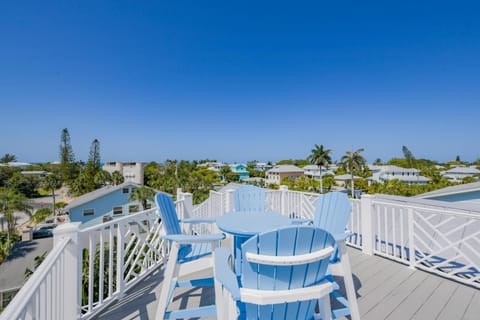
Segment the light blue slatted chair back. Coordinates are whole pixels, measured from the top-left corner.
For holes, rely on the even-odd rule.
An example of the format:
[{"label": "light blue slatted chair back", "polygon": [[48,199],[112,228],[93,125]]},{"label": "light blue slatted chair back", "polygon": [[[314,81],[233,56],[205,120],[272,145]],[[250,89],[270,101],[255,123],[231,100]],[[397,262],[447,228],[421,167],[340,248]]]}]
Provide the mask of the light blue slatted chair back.
[{"label": "light blue slatted chair back", "polygon": [[253,186],[249,186],[239,186],[234,193],[234,205],[235,211],[265,212],[265,190],[261,188]]},{"label": "light blue slatted chair back", "polygon": [[337,192],[330,192],[320,196],[316,204],[314,220],[314,226],[321,228],[335,235],[343,234],[348,223],[352,209],[352,204],[345,193]]},{"label": "light blue slatted chair back", "polygon": [[[266,290],[282,290],[303,288],[317,284],[324,278],[329,262],[329,257],[314,262],[292,266],[280,265],[263,265],[246,261],[246,252],[277,256],[291,256],[309,253],[333,246],[335,242],[331,234],[319,228],[307,226],[294,226],[271,231],[252,237],[242,245],[242,260],[241,287]],[[246,319],[312,319],[316,303],[316,300],[268,305],[245,304]]]},{"label": "light blue slatted chair back", "polygon": [[164,193],[157,193],[155,197],[155,201],[160,214],[161,219],[166,233],[168,235],[177,234],[181,234],[182,232],[178,218],[176,212],[175,206],[173,201],[171,197]]}]

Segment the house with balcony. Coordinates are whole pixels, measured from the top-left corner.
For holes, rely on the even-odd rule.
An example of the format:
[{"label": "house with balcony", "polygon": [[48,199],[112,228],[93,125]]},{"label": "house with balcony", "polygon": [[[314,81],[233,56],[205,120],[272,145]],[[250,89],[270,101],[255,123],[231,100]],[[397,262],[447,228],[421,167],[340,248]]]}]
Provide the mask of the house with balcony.
[{"label": "house with balcony", "polygon": [[375,181],[378,182],[385,182],[396,179],[404,182],[410,185],[415,184],[428,184],[430,180],[428,177],[421,176],[419,170],[414,168],[404,168],[393,165],[383,165],[379,166],[373,165],[368,165],[369,170],[372,172],[372,176],[368,178],[369,182]]},{"label": "house with balcony", "polygon": [[[306,165],[304,168],[303,166],[304,174],[307,178],[308,177],[320,180],[320,170],[318,166],[316,165]],[[327,174],[334,175],[334,173],[332,167],[328,167],[328,168],[322,166],[322,177]]]},{"label": "house with balcony", "polygon": [[249,173],[247,170],[247,166],[244,164],[229,164],[229,166],[232,172],[233,173],[237,174],[239,176],[239,180],[241,180],[249,178]]},{"label": "house with balcony", "polygon": [[256,162],[254,166],[254,170],[259,171],[267,171],[274,167],[273,166],[273,165],[263,162]]},{"label": "house with balcony", "polygon": [[132,182],[123,182],[125,183],[115,186],[109,185],[89,193],[83,195],[76,198],[67,205],[63,210],[64,212],[68,214],[71,222],[80,222],[83,224],[94,220],[98,222],[105,216],[114,218],[134,213],[142,210],[141,205],[137,202],[133,202],[129,200],[129,198],[134,189],[140,187],[140,185]]},{"label": "house with balcony", "polygon": [[266,181],[265,179],[266,184],[275,184],[280,185],[282,178],[289,177],[295,180],[295,179],[299,177],[304,176],[304,170],[296,166],[292,165],[277,165],[271,169],[266,172]]},{"label": "house with balcony", "polygon": [[443,177],[450,181],[457,182],[461,182],[463,178],[470,177],[476,177],[480,176],[480,170],[479,170],[474,166],[468,166],[470,167],[462,166],[458,166],[441,172],[442,177]]},{"label": "house with balcony", "polygon": [[110,173],[116,171],[120,172],[123,176],[125,182],[133,182],[142,186],[144,182],[144,169],[145,163],[141,162],[107,162],[103,165],[102,169]]}]

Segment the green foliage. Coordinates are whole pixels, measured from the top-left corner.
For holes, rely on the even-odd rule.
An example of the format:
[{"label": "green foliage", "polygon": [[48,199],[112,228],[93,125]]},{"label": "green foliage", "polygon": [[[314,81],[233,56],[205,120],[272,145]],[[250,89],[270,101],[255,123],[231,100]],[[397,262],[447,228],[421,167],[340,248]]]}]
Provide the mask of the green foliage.
[{"label": "green foliage", "polygon": [[311,150],[311,154],[308,158],[311,164],[316,165],[319,167],[320,173],[320,193],[323,193],[322,169],[322,167],[328,167],[328,165],[332,163],[332,158],[331,160],[330,153],[333,151],[329,149],[324,149],[323,145],[318,146],[316,143],[314,149]]},{"label": "green foliage", "polygon": [[[22,211],[30,215],[32,207],[29,205],[28,200],[24,195],[13,189],[2,189],[0,192],[0,214],[3,214],[7,222],[8,235],[11,236],[15,233],[15,225],[17,218],[15,215],[15,211]],[[2,219],[2,224],[4,223]],[[3,225],[2,226],[3,231]]]},{"label": "green foliage", "polygon": [[145,186],[142,186],[138,188],[135,188],[133,192],[130,194],[129,199],[131,201],[137,201],[141,203],[143,210],[146,210],[147,208],[148,201],[153,202],[154,200],[155,192],[154,190],[150,188]]},{"label": "green foliage", "polygon": [[25,283],[28,279],[33,273],[40,265],[45,259],[47,255],[47,252],[44,252],[43,254],[34,258],[34,270],[29,269],[30,268],[26,268],[24,273],[24,277]]},{"label": "green foliage", "polygon": [[32,216],[30,220],[36,224],[38,224],[42,222],[46,219],[52,215],[52,209],[47,207],[46,207],[38,209]]},{"label": "green foliage", "polygon": [[5,164],[11,162],[15,162],[16,160],[16,156],[12,154],[7,154],[9,153],[5,154],[1,159],[0,157],[0,163],[4,163]]},{"label": "green foliage", "polygon": [[214,184],[220,183],[217,173],[204,167],[198,166],[197,162],[180,161],[172,160],[166,160],[163,164],[149,163],[145,168],[145,180],[147,185],[161,191],[174,195],[176,194],[176,189],[181,187],[184,192],[189,192],[193,194],[193,201],[196,205],[209,197],[209,191],[213,189]]},{"label": "green foliage", "polygon": [[14,175],[16,173],[20,174],[20,170],[16,168],[7,166],[0,166],[0,187],[4,187],[8,186],[8,180],[10,180]]},{"label": "green foliage", "polygon": [[112,177],[112,175],[108,172],[104,170],[100,170],[95,174],[94,179],[94,183],[95,183],[97,187],[101,187],[111,183],[113,182]]},{"label": "green foliage", "polygon": [[279,160],[277,163],[277,165],[283,165],[288,164],[297,166],[301,168],[311,163],[308,160],[304,159],[289,159],[287,160]]},{"label": "green foliage", "polygon": [[0,264],[8,257],[11,252],[14,243],[20,241],[21,237],[15,232],[12,234],[7,233],[9,232],[4,231],[0,231]]},{"label": "green foliage", "polygon": [[115,186],[123,183],[124,182],[124,178],[122,174],[118,171],[114,171],[111,176],[111,179],[114,186],[115,184]]},{"label": "green foliage", "polygon": [[7,183],[10,188],[15,190],[23,194],[27,197],[31,198],[39,196],[37,190],[40,184],[40,180],[37,176],[31,175],[24,175],[17,171],[8,181]]},{"label": "green foliage", "polygon": [[63,179],[67,182],[70,186],[78,175],[78,167],[75,163],[75,157],[73,151],[71,143],[70,135],[67,128],[63,128],[61,135],[59,151],[60,161],[60,172]]}]

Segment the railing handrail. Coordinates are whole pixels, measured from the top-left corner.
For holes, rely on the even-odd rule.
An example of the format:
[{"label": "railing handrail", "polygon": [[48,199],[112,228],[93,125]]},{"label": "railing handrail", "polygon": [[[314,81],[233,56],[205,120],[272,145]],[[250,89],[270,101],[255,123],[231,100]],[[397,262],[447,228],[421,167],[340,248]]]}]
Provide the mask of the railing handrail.
[{"label": "railing handrail", "polygon": [[80,229],[79,233],[84,233],[88,232],[93,231],[120,223],[124,222],[124,221],[132,219],[148,214],[155,212],[158,209],[155,207],[149,209],[117,218],[115,218],[112,220],[105,222],[92,226],[86,228]]},{"label": "railing handrail", "polygon": [[49,274],[53,267],[71,239],[69,238],[64,238],[57,243],[39,266],[16,295],[14,298],[0,316],[1,320],[17,319],[24,311],[33,296],[36,292],[43,281]]}]

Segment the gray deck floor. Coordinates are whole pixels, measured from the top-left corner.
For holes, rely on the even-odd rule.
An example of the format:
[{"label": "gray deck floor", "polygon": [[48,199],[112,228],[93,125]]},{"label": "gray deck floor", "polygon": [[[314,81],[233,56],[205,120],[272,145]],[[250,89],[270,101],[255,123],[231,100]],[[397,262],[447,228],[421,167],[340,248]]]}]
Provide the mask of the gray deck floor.
[{"label": "gray deck floor", "polygon": [[[352,267],[354,282],[356,287],[361,318],[366,320],[371,319],[446,319],[480,319],[480,290],[475,289],[441,277],[418,270],[413,270],[404,265],[381,257],[364,255],[361,251],[349,247],[348,251]],[[162,276],[161,272],[156,271],[131,290],[125,298],[111,305],[94,319],[153,319],[161,286]],[[200,289],[178,291],[174,301],[174,308],[210,304],[214,301],[214,289]]]}]

